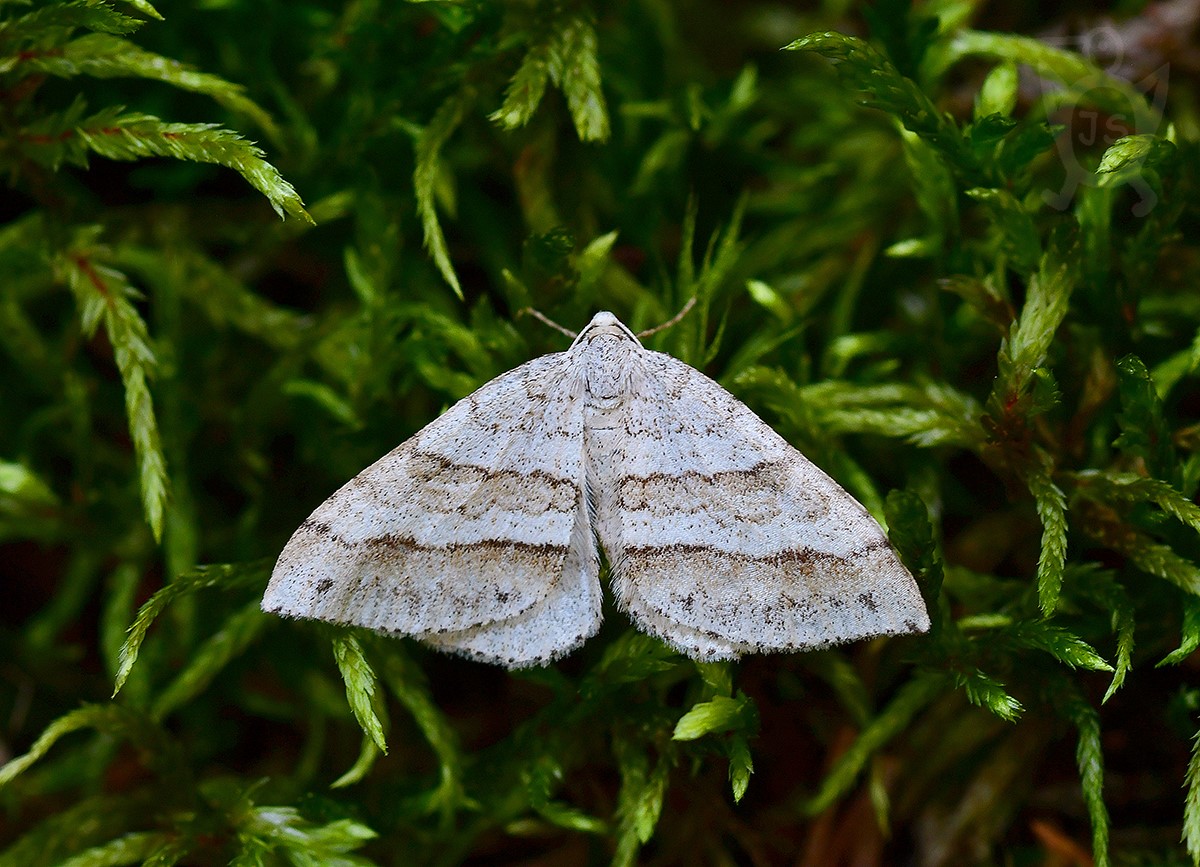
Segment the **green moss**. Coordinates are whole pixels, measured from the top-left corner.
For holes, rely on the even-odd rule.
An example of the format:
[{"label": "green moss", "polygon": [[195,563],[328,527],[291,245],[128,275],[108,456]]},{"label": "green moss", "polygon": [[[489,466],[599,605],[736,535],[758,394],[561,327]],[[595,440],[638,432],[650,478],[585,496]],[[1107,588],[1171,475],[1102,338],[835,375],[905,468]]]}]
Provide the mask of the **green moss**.
[{"label": "green moss", "polygon": [[[1123,65],[1045,36],[1038,7],[1011,6],[1002,33],[977,4],[888,2],[801,12],[769,3],[574,2],[297,3],[227,0],[156,12],[145,0],[0,3],[0,442],[0,865],[449,864],[472,860],[792,862],[803,851],[811,862],[1038,863],[1075,845],[1103,864],[1200,864],[1200,694],[1191,675],[1200,638],[1200,534],[1198,137],[1195,81],[1117,20]],[[274,557],[291,531],[328,493],[478,385],[533,356],[565,347],[561,336],[519,312],[530,306],[569,326],[610,308],[636,329],[662,323],[695,296],[696,310],[649,342],[716,376],[884,520],[931,608],[931,633],[823,651],[699,666],[634,630],[617,610],[584,649],[550,668],[514,673],[439,655],[415,643],[264,616],[257,605]]]}]

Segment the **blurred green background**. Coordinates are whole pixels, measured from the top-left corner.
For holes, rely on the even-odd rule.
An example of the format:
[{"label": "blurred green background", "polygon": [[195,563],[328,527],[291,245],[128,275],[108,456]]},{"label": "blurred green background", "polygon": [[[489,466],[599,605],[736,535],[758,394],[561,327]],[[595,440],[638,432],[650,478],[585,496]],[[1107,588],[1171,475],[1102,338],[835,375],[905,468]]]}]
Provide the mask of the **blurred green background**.
[{"label": "blurred green background", "polygon": [[[823,3],[513,0],[501,2],[0,1],[0,788],[0,865],[651,864],[1200,864],[1200,760],[1193,751],[1200,697],[1200,506],[1200,319],[1197,155],[1200,3]],[[635,631],[609,599],[603,631],[569,659],[513,674],[393,639],[263,615],[257,606],[274,558],[294,528],[333,490],[488,379],[567,341],[518,311],[531,305],[572,329],[608,308],[636,330],[663,322],[695,296],[696,311],[649,342],[716,377],[883,520],[931,605],[930,634],[700,666]]]}]

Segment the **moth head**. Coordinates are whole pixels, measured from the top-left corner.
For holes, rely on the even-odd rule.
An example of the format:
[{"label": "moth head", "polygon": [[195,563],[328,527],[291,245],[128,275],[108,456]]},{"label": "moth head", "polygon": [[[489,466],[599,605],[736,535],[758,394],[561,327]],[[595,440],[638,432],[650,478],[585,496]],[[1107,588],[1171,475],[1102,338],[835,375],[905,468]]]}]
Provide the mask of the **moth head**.
[{"label": "moth head", "polygon": [[636,367],[636,358],[643,348],[635,334],[609,312],[599,312],[577,336],[569,352],[578,360],[587,392],[587,399],[590,409],[606,413],[617,411],[630,391],[630,375]]},{"label": "moth head", "polygon": [[641,344],[636,335],[613,314],[607,311],[601,311],[582,329],[573,342],[572,348],[602,336],[615,336],[622,339],[627,339],[641,348]]}]

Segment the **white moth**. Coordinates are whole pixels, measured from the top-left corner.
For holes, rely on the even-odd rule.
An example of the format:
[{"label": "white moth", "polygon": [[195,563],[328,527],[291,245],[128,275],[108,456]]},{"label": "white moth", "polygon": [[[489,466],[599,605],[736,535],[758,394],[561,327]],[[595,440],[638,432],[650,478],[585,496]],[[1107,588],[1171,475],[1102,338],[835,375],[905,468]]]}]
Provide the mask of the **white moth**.
[{"label": "white moth", "polygon": [[644,349],[637,337],[611,313],[600,312],[565,351],[537,358],[487,383],[338,490],[297,529],[279,557],[261,606],[268,612],[366,627],[513,668],[542,664],[576,649],[601,626],[599,544],[608,559],[615,600],[640,628],[697,660],[733,659],[744,653],[812,649],[869,636],[926,631],[930,623],[916,583],[894,553],[879,526],[859,503],[721,386],[674,357]]}]

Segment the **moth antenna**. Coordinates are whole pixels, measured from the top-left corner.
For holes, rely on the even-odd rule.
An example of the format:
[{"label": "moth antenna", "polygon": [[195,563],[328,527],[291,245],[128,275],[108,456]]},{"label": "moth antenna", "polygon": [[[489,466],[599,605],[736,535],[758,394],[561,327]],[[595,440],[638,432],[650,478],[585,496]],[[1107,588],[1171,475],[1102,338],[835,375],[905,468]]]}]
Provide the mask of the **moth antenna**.
[{"label": "moth antenna", "polygon": [[695,305],[697,300],[694,295],[687,302],[681,310],[670,319],[663,323],[650,329],[639,332],[636,335],[639,339],[647,337],[671,327],[680,322]]},{"label": "moth antenna", "polygon": [[517,316],[526,315],[530,315],[537,319],[544,324],[574,340],[578,334],[553,321],[534,308],[530,307],[526,307],[517,312]]}]

